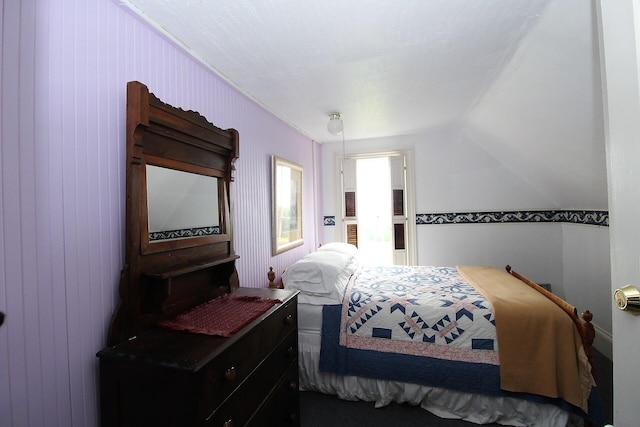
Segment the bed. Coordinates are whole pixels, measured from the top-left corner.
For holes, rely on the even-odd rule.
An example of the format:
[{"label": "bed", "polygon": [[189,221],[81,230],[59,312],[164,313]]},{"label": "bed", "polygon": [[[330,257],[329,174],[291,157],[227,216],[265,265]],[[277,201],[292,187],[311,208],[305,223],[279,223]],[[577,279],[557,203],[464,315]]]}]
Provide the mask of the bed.
[{"label": "bed", "polygon": [[[514,271],[484,266],[435,267],[427,266],[370,266],[363,263],[355,246],[344,243],[328,243],[294,263],[282,274],[282,287],[300,290],[298,307],[300,390],[337,395],[340,399],[371,401],[379,408],[393,402],[418,405],[440,417],[461,419],[478,424],[494,423],[519,426],[569,426],[602,423],[602,410],[590,363],[593,326],[578,318],[575,308]],[[591,321],[587,311],[582,317]]]}]

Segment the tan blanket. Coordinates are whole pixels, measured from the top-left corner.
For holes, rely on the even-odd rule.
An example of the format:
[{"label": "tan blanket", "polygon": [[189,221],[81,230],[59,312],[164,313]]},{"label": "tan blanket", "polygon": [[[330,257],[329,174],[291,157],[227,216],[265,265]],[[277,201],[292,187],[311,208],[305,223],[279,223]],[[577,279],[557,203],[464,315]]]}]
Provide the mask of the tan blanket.
[{"label": "tan blanket", "polygon": [[588,399],[593,383],[589,364],[584,350],[579,332],[573,320],[565,311],[576,310],[561,299],[562,308],[542,293],[524,283],[503,270],[486,266],[457,266],[458,270],[465,280],[474,286],[493,305],[496,321],[501,379],[501,388],[507,391],[532,393],[555,398],[561,398],[588,413]]}]

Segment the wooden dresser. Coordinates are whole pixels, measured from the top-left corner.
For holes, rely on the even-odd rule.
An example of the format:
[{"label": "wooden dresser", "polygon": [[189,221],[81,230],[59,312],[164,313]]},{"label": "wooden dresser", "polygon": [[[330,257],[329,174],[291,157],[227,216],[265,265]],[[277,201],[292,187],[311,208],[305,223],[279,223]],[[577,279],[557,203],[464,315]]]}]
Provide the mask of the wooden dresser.
[{"label": "wooden dresser", "polygon": [[239,288],[233,294],[252,295],[278,299],[282,302],[230,337],[226,338],[155,328],[146,331],[130,340],[99,352],[101,377],[102,426],[211,426],[220,427],[259,426],[299,426],[297,335],[297,293],[285,290]]},{"label": "wooden dresser", "polygon": [[[126,242],[125,259],[118,290],[120,298],[111,319],[105,348],[97,352],[100,364],[101,427],[120,426],[145,427],[171,426],[262,427],[299,426],[297,327],[297,293],[285,290],[241,288],[236,268],[237,255],[234,249],[233,209],[242,209],[242,203],[232,203],[235,165],[239,149],[238,131],[217,128],[198,113],[171,106],[158,99],[140,82],[129,82],[127,86]],[[205,316],[194,316],[197,324],[204,323],[211,335],[166,328],[167,324],[211,306],[217,307]],[[246,310],[250,301],[266,303],[257,310]],[[219,326],[238,323],[230,332],[218,332]]]}]

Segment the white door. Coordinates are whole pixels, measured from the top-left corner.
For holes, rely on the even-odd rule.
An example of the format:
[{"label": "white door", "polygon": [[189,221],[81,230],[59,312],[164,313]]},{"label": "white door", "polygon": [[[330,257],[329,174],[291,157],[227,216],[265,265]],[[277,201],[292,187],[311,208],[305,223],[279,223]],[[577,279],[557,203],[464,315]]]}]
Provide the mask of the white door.
[{"label": "white door", "polygon": [[343,240],[358,246],[363,260],[372,264],[401,265],[415,263],[415,211],[413,203],[411,181],[410,152],[402,151],[387,153],[371,153],[346,156],[342,165],[343,177],[341,181],[342,189],[336,193],[341,195],[340,202]]},{"label": "white door", "polygon": [[[605,129],[608,173],[611,255],[612,291],[629,283],[640,288],[640,99],[638,34],[640,23],[640,0],[599,0],[597,5],[603,85]],[[619,427],[640,425],[640,372],[638,368],[638,356],[640,352],[640,316],[613,308],[612,320],[613,330],[614,404],[614,424]]]}]

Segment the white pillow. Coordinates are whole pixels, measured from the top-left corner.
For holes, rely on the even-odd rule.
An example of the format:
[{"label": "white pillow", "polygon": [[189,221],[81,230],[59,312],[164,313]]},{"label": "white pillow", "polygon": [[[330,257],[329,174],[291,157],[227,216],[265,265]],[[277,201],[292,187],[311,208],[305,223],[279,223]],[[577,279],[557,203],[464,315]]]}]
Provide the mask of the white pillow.
[{"label": "white pillow", "polygon": [[354,245],[344,242],[331,242],[321,245],[318,249],[318,251],[327,251],[339,253],[356,257],[359,255],[358,248]]},{"label": "white pillow", "polygon": [[283,273],[282,278],[284,287],[288,289],[296,289],[309,295],[330,296],[341,300],[344,289],[350,277],[357,265],[352,256],[330,251],[317,251],[307,255],[295,263]]},{"label": "white pillow", "polygon": [[351,260],[337,277],[331,292],[328,297],[338,301],[340,303],[342,303],[343,298],[345,290],[350,279],[357,269],[359,265],[358,259],[356,257],[352,257]]},{"label": "white pillow", "polygon": [[342,304],[342,296],[338,296],[337,293],[331,294],[326,295],[328,296],[313,295],[301,292],[300,292],[298,296],[298,304],[319,305],[338,305]]}]

